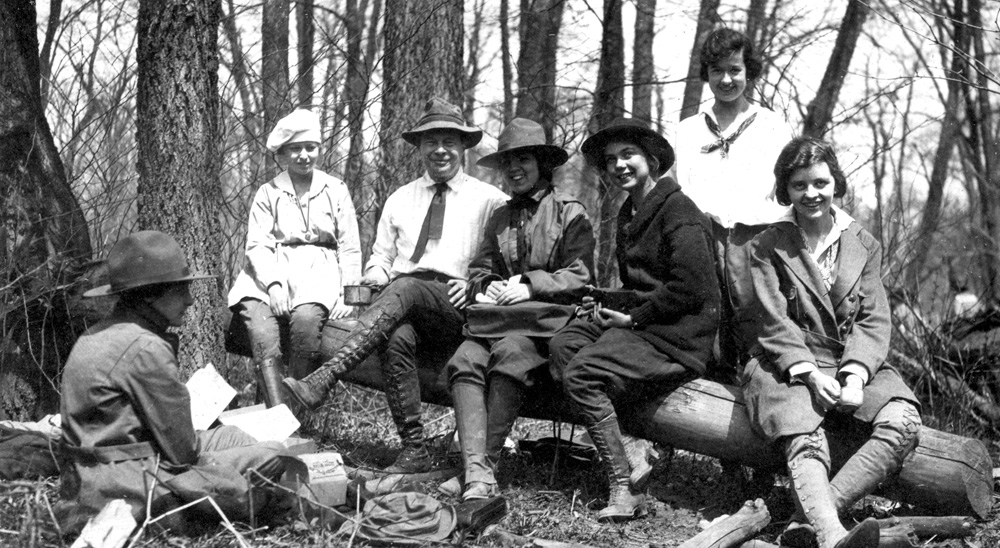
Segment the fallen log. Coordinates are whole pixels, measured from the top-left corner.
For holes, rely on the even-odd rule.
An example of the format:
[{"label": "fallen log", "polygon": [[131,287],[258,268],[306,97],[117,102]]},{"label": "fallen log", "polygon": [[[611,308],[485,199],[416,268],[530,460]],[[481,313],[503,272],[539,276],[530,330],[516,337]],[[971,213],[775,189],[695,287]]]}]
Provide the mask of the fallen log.
[{"label": "fallen log", "polygon": [[753,537],[769,524],[771,519],[770,514],[762,498],[754,501],[746,501],[738,512],[714,523],[700,533],[681,544],[678,548],[731,548],[739,546],[745,541]]},{"label": "fallen log", "polygon": [[[622,427],[631,434],[672,447],[771,471],[784,469],[783,457],[751,428],[742,394],[738,387],[697,379],[686,384],[628,414],[620,413]],[[992,463],[985,445],[980,441],[940,431],[925,426],[921,429],[919,445],[907,458],[898,476],[885,484],[878,494],[917,506],[937,515],[971,515],[984,520],[990,510],[992,491]],[[435,348],[421,358],[420,377],[422,401],[451,407],[444,364],[455,348]],[[528,395],[521,416],[539,419],[580,423],[558,387],[540,384]],[[376,355],[340,380],[379,390],[385,390]],[[325,325],[320,352],[327,360],[341,347],[351,326],[347,321],[331,321]],[[834,461],[835,468],[843,463]]]},{"label": "fallen log", "polygon": [[946,516],[942,517],[920,516],[904,516],[887,518],[878,520],[880,526],[883,530],[901,527],[907,527],[913,535],[919,538],[935,538],[939,539],[960,538],[971,536],[975,533],[974,524],[965,516]]},{"label": "fallen log", "polygon": [[[637,436],[669,446],[755,467],[774,470],[783,469],[783,459],[772,446],[754,432],[750,425],[742,395],[738,388],[698,378],[679,387],[660,399],[649,403],[630,415],[621,415],[623,428]],[[886,484],[880,493],[890,498],[919,506],[938,515],[970,514],[985,520],[990,508],[992,491],[992,464],[985,445],[980,441],[940,431],[924,426],[921,431],[919,444],[907,459],[895,480]],[[522,410],[522,416],[539,419],[579,423],[565,399],[550,387],[536,387],[534,396],[529,395]],[[423,401],[444,406],[452,406],[442,365],[423,363],[419,371]],[[343,377],[344,381],[380,390],[384,387],[376,357],[372,357],[356,370]]]}]

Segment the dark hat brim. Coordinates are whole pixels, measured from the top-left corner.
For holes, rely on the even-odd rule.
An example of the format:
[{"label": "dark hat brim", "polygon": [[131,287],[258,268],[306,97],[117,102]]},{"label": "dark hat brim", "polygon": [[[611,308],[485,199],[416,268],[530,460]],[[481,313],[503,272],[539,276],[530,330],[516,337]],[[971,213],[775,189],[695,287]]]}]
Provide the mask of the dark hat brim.
[{"label": "dark hat brim", "polygon": [[413,129],[402,133],[402,137],[405,141],[414,146],[420,146],[421,134],[434,130],[451,130],[459,132],[462,137],[463,144],[467,149],[476,146],[481,140],[483,135],[482,131],[476,128],[457,124],[453,122],[437,120],[420,125]]},{"label": "dark hat brim", "polygon": [[585,140],[581,147],[581,151],[588,164],[597,168],[602,167],[604,148],[608,143],[619,140],[634,142],[642,140],[653,149],[646,151],[656,157],[660,165],[660,173],[665,173],[674,164],[675,156],[673,148],[665,138],[655,131],[646,127],[641,122],[629,119],[618,119]]},{"label": "dark hat brim", "polygon": [[530,145],[506,149],[502,151],[498,151],[483,157],[477,161],[477,166],[493,169],[500,169],[500,161],[505,155],[509,155],[521,152],[528,152],[534,155],[536,159],[540,164],[544,164],[554,168],[558,167],[564,164],[568,161],[569,155],[563,148],[553,145],[544,144],[542,145]]},{"label": "dark hat brim", "polygon": [[122,292],[146,286],[170,283],[177,283],[205,279],[214,279],[219,277],[211,275],[192,274],[178,279],[163,280],[157,281],[145,281],[136,283],[132,283],[122,287],[113,288],[111,284],[105,284],[89,290],[83,293],[83,297],[88,298],[111,296],[116,295]]}]

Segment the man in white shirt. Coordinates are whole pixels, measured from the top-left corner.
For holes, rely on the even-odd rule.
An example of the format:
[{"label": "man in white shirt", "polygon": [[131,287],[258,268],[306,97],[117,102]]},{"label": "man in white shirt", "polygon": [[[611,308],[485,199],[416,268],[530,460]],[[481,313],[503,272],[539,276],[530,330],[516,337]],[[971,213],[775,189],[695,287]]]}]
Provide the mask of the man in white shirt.
[{"label": "man in white shirt", "polygon": [[509,199],[502,191],[463,173],[464,150],[479,143],[483,132],[466,124],[459,108],[435,97],[428,102],[423,116],[413,130],[402,133],[403,139],[418,148],[426,173],[391,194],[384,206],[371,256],[361,283],[385,287],[361,316],[344,344],[325,365],[300,381],[288,378],[282,381],[295,400],[309,408],[317,408],[339,376],[356,368],[372,353],[387,346],[381,368],[389,407],[404,449],[387,472],[404,474],[428,470],[431,464],[420,416],[420,387],[417,373],[418,357],[429,352],[453,351],[462,341],[468,265],[480,245],[482,231],[494,210]]}]

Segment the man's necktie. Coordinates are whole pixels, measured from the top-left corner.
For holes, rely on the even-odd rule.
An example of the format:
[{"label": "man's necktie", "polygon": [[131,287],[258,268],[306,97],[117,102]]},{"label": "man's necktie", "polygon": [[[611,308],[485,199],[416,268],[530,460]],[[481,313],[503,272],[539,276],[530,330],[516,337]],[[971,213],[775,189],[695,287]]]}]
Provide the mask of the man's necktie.
[{"label": "man's necktie", "polygon": [[445,191],[450,187],[445,183],[438,183],[434,185],[435,193],[431,201],[424,219],[413,254],[410,259],[414,263],[418,262],[424,253],[428,240],[437,240],[441,238],[442,234],[446,203]]},{"label": "man's necktie", "polygon": [[727,157],[730,146],[752,123],[755,120],[757,113],[753,113],[743,122],[733,134],[728,137],[723,137],[721,130],[716,122],[706,113],[705,118],[708,129],[718,138],[717,142],[701,147],[701,153],[710,153],[721,148],[721,154],[723,158]]}]

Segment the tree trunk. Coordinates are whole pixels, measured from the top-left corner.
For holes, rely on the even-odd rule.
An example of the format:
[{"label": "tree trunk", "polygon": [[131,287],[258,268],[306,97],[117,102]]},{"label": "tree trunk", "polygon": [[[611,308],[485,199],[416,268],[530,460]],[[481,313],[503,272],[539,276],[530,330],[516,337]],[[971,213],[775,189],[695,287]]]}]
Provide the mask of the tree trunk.
[{"label": "tree trunk", "polygon": [[[591,136],[624,113],[624,44],[621,11],[622,0],[605,0],[601,52],[593,108],[588,127],[588,132]],[[599,207],[597,269],[597,282],[602,287],[613,287],[617,282],[617,265],[613,251],[615,237],[617,213],[624,199],[623,193],[617,186],[606,183],[602,177],[597,177],[593,170],[587,170],[585,177],[595,178],[594,184],[599,185]]]},{"label": "tree trunk", "polygon": [[68,293],[64,286],[73,282],[84,264],[91,259],[92,251],[86,220],[71,190],[42,108],[38,43],[36,35],[36,12],[32,0],[10,0],[0,3],[0,110],[0,216],[0,338],[6,342],[0,353],[0,416],[26,420],[58,409],[58,394],[55,390],[61,366],[76,335],[67,310]]},{"label": "tree trunk", "polygon": [[961,81],[970,49],[969,34],[966,26],[964,4],[963,0],[954,0],[954,11],[952,16],[954,24],[951,66],[947,75],[947,95],[937,149],[935,153],[928,185],[927,196],[915,238],[914,250],[910,255],[911,260],[907,263],[905,283],[908,288],[915,291],[919,290],[922,272],[930,253],[939,224],[944,195],[944,185],[949,174],[953,150],[961,132],[961,122],[958,116],[961,103]]},{"label": "tree trunk", "polygon": [[655,76],[653,57],[653,43],[655,35],[655,22],[656,0],[638,0],[636,6],[636,15],[634,37],[633,66],[632,117],[650,123],[652,122],[652,93]]},{"label": "tree trunk", "polygon": [[[219,146],[218,35],[219,0],[144,0],[140,2],[137,26],[137,130],[139,182],[137,191],[138,221],[140,229],[157,229],[172,235],[186,252],[191,269],[197,272],[217,274],[224,272],[219,212],[222,202],[220,182],[221,154]],[[185,374],[211,361],[224,373],[225,357],[220,317],[226,309],[221,280],[192,283],[195,304],[189,309],[181,335],[179,361]]]},{"label": "tree trunk", "polygon": [[[386,0],[384,29],[385,51],[383,70],[384,93],[382,107],[382,124],[379,132],[381,147],[380,181],[376,203],[382,204],[389,193],[423,173],[422,165],[413,147],[400,138],[403,132],[410,130],[423,113],[425,104],[434,95],[456,105],[461,105],[463,98],[463,0],[434,0],[426,3],[403,0]],[[373,212],[378,219],[380,210]]]},{"label": "tree trunk", "polygon": [[977,162],[981,168],[977,177],[980,199],[980,220],[984,225],[975,232],[979,241],[980,267],[984,275],[982,294],[987,302],[1000,302],[1000,254],[997,250],[1000,243],[1000,182],[1000,166],[997,161],[1000,156],[1000,146],[995,135],[994,112],[989,100],[991,94],[989,76],[985,71],[987,66],[987,54],[984,47],[981,12],[982,8],[980,0],[969,0],[969,30],[972,34],[976,67],[973,71],[975,80],[977,135],[981,149],[980,153],[981,161]]},{"label": "tree trunk", "polygon": [[505,127],[513,118],[514,106],[514,98],[511,84],[513,80],[511,62],[509,20],[509,0],[501,0],[499,20],[501,37],[501,55],[503,86],[503,99],[502,122]]},{"label": "tree trunk", "polygon": [[473,8],[473,20],[471,28],[471,34],[468,39],[468,52],[466,56],[466,70],[464,87],[465,91],[463,101],[460,105],[463,111],[463,115],[466,120],[472,120],[475,107],[476,89],[479,83],[482,71],[481,56],[481,36],[484,23],[484,12],[485,4],[484,0],[475,0]]},{"label": "tree trunk", "polygon": [[314,91],[314,62],[313,49],[315,24],[314,23],[314,0],[296,0],[298,55],[298,104],[304,106],[312,106]]},{"label": "tree trunk", "polygon": [[808,107],[803,130],[804,134],[819,137],[825,134],[832,119],[833,113],[859,37],[870,9],[868,3],[860,0],[850,0],[838,33],[837,38],[817,95]]},{"label": "tree trunk", "polygon": [[52,0],[50,3],[48,21],[46,28],[45,38],[39,58],[40,60],[40,99],[41,111],[44,112],[48,99],[49,80],[51,75],[51,71],[52,51],[56,33],[60,23],[62,0]]},{"label": "tree trunk", "polygon": [[377,53],[378,39],[377,27],[381,8],[381,0],[375,0],[369,24],[367,49],[362,57],[362,37],[365,26],[365,12],[358,8],[357,0],[348,0],[345,20],[348,36],[347,80],[344,99],[348,108],[348,125],[350,142],[345,175],[345,181],[350,191],[358,216],[363,255],[366,262],[374,239],[377,218],[372,220],[370,213],[372,209],[373,195],[371,186],[366,180],[365,174],[363,121],[367,110],[367,94],[370,86],[372,66]]},{"label": "tree trunk", "polygon": [[[290,108],[290,93],[288,51],[289,47],[289,0],[263,0],[261,35],[261,82],[263,89],[263,123],[261,141],[266,140],[266,132],[270,132],[277,122]],[[265,176],[268,180],[277,174],[277,167],[271,155],[266,155],[266,171]]]},{"label": "tree trunk", "polygon": [[685,84],[680,121],[696,114],[699,109],[704,84],[700,77],[700,54],[702,46],[706,38],[712,31],[715,24],[719,21],[718,11],[720,0],[701,0],[694,43],[691,52],[687,76]]},{"label": "tree trunk", "polygon": [[[521,0],[521,11],[519,28],[520,52],[517,64],[518,76],[518,95],[516,116],[536,121],[544,127],[547,141],[552,142],[553,132],[557,122],[555,77],[556,73],[556,55],[558,47],[558,38],[565,0]],[[619,6],[619,25],[620,29],[620,4]]]}]

